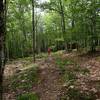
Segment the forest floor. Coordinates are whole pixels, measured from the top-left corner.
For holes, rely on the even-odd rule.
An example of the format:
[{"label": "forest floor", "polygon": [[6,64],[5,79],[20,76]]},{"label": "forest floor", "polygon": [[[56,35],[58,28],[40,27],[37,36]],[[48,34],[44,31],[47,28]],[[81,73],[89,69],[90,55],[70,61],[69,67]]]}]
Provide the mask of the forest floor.
[{"label": "forest floor", "polygon": [[[32,58],[30,57],[22,59],[15,60],[13,61],[9,61],[6,66],[4,76],[4,100],[100,100],[100,52],[98,52],[92,55],[90,54],[85,54],[81,55],[74,53],[66,53],[62,51],[58,51],[60,52],[54,53],[48,57],[38,58],[35,64],[32,63]],[[31,96],[32,99],[23,99],[23,98],[27,98],[26,95],[29,96]],[[22,96],[22,94],[26,94],[23,97]],[[34,97],[33,98],[31,94],[33,94]]]}]

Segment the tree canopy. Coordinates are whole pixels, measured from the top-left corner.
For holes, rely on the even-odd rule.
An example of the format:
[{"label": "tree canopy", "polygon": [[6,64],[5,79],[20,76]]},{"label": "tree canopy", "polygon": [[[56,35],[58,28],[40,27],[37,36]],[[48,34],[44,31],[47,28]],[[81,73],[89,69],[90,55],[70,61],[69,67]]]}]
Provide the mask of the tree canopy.
[{"label": "tree canopy", "polygon": [[[70,43],[70,47],[76,42],[80,49],[81,48],[86,48],[90,51],[95,51],[96,47],[100,44],[100,28],[99,30],[100,24],[100,14],[99,1],[97,0],[48,0],[50,1],[45,0],[44,2],[38,0],[34,0],[34,4],[35,10],[34,15],[35,15],[34,19],[35,23],[35,31],[36,35],[35,36],[36,38],[35,43],[36,41],[35,51],[36,53],[48,51],[47,50],[48,47],[54,47],[55,51],[57,48],[64,49],[64,47],[67,51],[69,48],[68,44],[69,45]],[[27,0],[9,0],[7,3],[7,37],[6,41],[7,52],[8,58],[23,57],[32,54],[32,8],[31,1]]]}]

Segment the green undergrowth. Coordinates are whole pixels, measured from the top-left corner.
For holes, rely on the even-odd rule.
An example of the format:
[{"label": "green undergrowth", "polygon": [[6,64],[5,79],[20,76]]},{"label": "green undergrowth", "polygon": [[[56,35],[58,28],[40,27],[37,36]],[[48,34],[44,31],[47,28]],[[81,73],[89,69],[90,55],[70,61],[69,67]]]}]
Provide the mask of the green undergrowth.
[{"label": "green undergrowth", "polygon": [[86,91],[88,92],[84,91],[80,91],[79,89],[75,88],[69,88],[66,93],[66,94],[61,97],[60,100],[96,100],[96,97],[94,93],[92,92],[90,92]]},{"label": "green undergrowth", "polygon": [[28,94],[23,94],[19,96],[18,96],[16,100],[39,100],[39,98],[37,94],[33,93],[26,93]]},{"label": "green undergrowth", "polygon": [[69,59],[65,59],[64,57],[64,59],[59,57],[57,58],[56,59],[56,64],[60,69],[63,76],[63,79],[66,81],[72,81],[76,79],[77,79],[76,74],[80,73],[84,75],[88,74],[89,72],[90,71],[86,68],[81,67],[76,63],[73,61]]},{"label": "green undergrowth", "polygon": [[68,67],[69,65],[73,66],[74,64],[74,62],[70,60],[58,58],[57,57],[56,62],[57,66],[59,67],[63,76],[64,81],[74,81],[76,77],[74,73],[71,71],[72,69]]},{"label": "green undergrowth", "polygon": [[[85,75],[89,74],[89,70],[86,68],[84,68],[80,66],[76,63],[73,61],[69,59],[65,59],[64,57],[64,59],[60,57],[59,57],[57,58],[56,59],[56,64],[60,69],[62,76],[63,81],[64,79],[64,83],[66,83],[67,89],[65,92],[66,92],[66,94],[62,96],[61,95],[61,100],[94,100],[95,96],[93,95],[91,94],[93,93],[87,92],[87,93],[83,91],[82,94],[80,90],[75,88],[75,84],[74,84],[77,80],[78,79],[77,75],[81,74]],[[73,86],[71,89],[70,86]]]},{"label": "green undergrowth", "polygon": [[13,90],[22,89],[28,89],[32,88],[33,84],[37,83],[38,79],[37,71],[38,71],[37,67],[31,67],[28,69],[26,69],[19,73],[15,74],[11,80],[11,87]]},{"label": "green undergrowth", "polygon": [[[31,55],[28,57],[24,57],[20,58],[12,59],[9,60],[8,63],[9,64],[13,62],[22,62],[26,64],[27,65],[33,62],[33,56]],[[49,57],[48,56],[48,54],[46,53],[40,53],[35,55],[36,59],[41,59]]]},{"label": "green undergrowth", "polygon": [[98,56],[97,58],[96,56],[96,60],[100,62],[100,56]]},{"label": "green undergrowth", "polygon": [[43,58],[47,58],[48,54],[47,56],[47,53],[41,53],[37,55],[36,56],[37,59]]}]

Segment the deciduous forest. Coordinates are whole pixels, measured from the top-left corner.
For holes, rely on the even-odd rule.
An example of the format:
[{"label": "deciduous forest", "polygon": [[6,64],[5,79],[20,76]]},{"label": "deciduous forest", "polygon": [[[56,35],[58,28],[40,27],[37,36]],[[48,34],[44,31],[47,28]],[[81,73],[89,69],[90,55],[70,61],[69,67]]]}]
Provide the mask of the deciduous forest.
[{"label": "deciduous forest", "polygon": [[100,98],[100,1],[98,0],[0,0],[0,100],[99,100]]}]

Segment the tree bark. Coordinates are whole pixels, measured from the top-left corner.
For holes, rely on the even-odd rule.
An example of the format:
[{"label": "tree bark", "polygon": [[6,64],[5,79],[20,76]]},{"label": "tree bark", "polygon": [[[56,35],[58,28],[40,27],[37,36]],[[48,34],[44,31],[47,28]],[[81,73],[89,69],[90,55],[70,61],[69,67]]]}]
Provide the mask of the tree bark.
[{"label": "tree bark", "polygon": [[[96,46],[95,42],[96,38],[96,12],[95,8],[94,8],[91,13],[92,14],[91,23],[91,37],[92,35],[91,42],[91,52],[95,52],[96,50]],[[94,0],[93,4],[97,3],[95,2]]]},{"label": "tree bark", "polygon": [[59,0],[60,6],[60,10],[62,11],[60,11],[62,22],[62,26],[63,38],[66,37],[64,35],[66,31],[66,26],[65,28],[66,24],[65,26],[65,21],[64,8],[61,0]]},{"label": "tree bark", "polygon": [[7,3],[2,0],[0,0],[0,100],[4,99],[3,98],[3,94],[2,96],[3,92],[3,76],[5,61],[5,31],[6,33],[5,28],[5,3]]},{"label": "tree bark", "polygon": [[64,45],[67,52],[68,47],[67,49],[67,46],[66,37],[65,36],[66,32],[66,28],[65,19],[64,6],[62,2],[62,0],[59,0],[60,8],[60,12],[62,23],[62,34],[63,32]]},{"label": "tree bark", "polygon": [[35,27],[34,14],[34,0],[32,0],[32,30],[33,36],[32,34],[33,38],[33,59],[35,63]]}]

